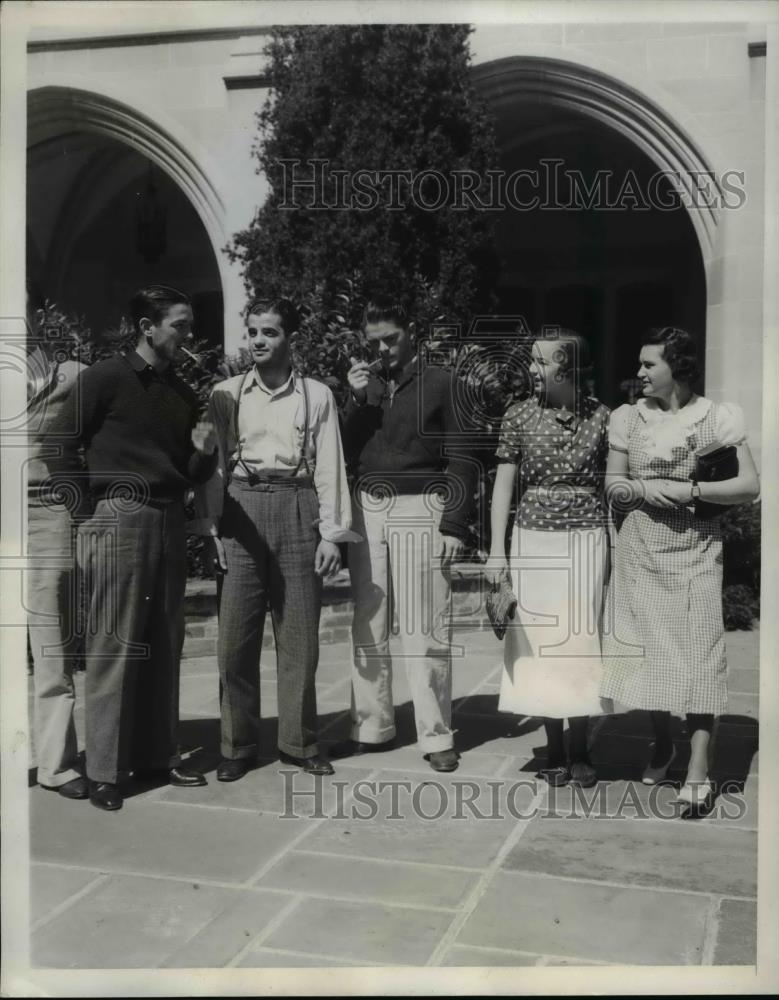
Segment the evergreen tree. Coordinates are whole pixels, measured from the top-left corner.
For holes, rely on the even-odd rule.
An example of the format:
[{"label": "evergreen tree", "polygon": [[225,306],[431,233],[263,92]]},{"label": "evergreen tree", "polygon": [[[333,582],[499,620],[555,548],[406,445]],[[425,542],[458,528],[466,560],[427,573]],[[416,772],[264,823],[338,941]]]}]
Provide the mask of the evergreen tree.
[{"label": "evergreen tree", "polygon": [[[493,251],[493,215],[457,196],[452,172],[469,171],[481,179],[498,164],[497,145],[490,118],[476,95],[469,73],[468,25],[359,25],[275,28],[268,48],[272,88],[268,101],[258,117],[261,132],[253,152],[270,185],[270,194],[249,228],[235,236],[229,252],[244,264],[244,280],[251,295],[286,295],[304,306],[305,319],[297,347],[301,367],[334,383],[353,348],[349,338],[358,327],[365,298],[382,293],[409,297],[422,325],[439,316],[468,325],[473,312],[490,309],[497,268]],[[375,172],[404,171],[392,187]],[[359,194],[360,177],[376,195]],[[485,199],[486,180],[481,181],[474,196]],[[292,182],[313,179],[315,190]]]}]

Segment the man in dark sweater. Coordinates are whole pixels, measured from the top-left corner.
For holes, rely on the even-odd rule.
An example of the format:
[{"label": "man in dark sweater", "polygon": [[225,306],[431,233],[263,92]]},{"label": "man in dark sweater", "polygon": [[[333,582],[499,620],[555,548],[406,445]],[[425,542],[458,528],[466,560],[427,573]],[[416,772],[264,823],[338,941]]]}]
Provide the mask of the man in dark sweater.
[{"label": "man in dark sweater", "polygon": [[[197,421],[198,398],[170,369],[180,347],[191,334],[192,310],[188,297],[173,289],[155,284],[135,294],[130,310],[138,341],[135,351],[99,362],[82,373],[70,398],[64,425],[79,428],[64,444],[61,475],[71,475],[88,516],[80,516],[78,556],[91,596],[85,642],[86,672],[86,765],[91,802],[108,810],[121,808],[120,776],[132,767],[136,776],[162,775],[174,785],[203,785],[204,776],[180,766],[177,750],[179,663],[184,631],[183,602],[186,579],[185,491],[210,477],[216,463],[216,438],[211,424]],[[78,475],[78,448],[83,445],[88,473],[86,481]]]},{"label": "man in dark sweater", "polygon": [[438,368],[420,369],[416,355],[414,326],[402,302],[378,301],[367,306],[364,323],[365,343],[377,360],[354,362],[348,376],[351,394],[344,413],[344,448],[354,478],[353,528],[364,540],[349,545],[348,560],[355,606],[353,626],[352,719],[351,741],[336,748],[336,755],[358,754],[387,749],[395,735],[392,689],[392,662],[389,649],[390,598],[394,599],[420,748],[434,770],[451,771],[459,765],[451,728],[451,564],[461,551],[474,500],[477,466],[468,456],[448,456],[458,430],[454,407],[454,375]]}]

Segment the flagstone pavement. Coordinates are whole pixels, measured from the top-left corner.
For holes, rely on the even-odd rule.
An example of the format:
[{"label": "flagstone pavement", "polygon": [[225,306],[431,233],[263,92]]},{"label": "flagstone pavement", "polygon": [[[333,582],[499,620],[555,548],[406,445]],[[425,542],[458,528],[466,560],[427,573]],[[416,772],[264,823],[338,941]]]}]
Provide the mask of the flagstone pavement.
[{"label": "flagstone pavement", "polygon": [[[317,780],[280,765],[274,755],[276,699],[273,655],[266,649],[261,668],[263,743],[260,765],[238,783],[217,783],[218,689],[212,620],[189,621],[181,683],[181,747],[209,779],[206,789],[130,784],[123,810],[106,814],[86,803],[66,800],[30,782],[32,965],[51,968],[143,968],[369,966],[751,965],[755,963],[758,733],[758,631],[727,634],[731,703],[717,733],[715,769],[721,791],[712,814],[684,820],[673,805],[673,783],[649,790],[638,781],[649,750],[647,719],[637,712],[593,724],[593,753],[601,783],[578,800],[570,788],[552,789],[533,779],[545,747],[540,723],[496,713],[501,647],[482,623],[456,632],[459,651],[454,667],[454,716],[462,762],[452,775],[432,772],[416,746],[404,672],[397,669],[394,681],[400,746],[390,751],[335,762],[336,776]],[[334,617],[322,645],[317,687],[323,747],[348,735],[350,645]],[[77,725],[83,737],[83,674],[78,675]],[[685,772],[686,750],[669,776],[677,785]]]}]

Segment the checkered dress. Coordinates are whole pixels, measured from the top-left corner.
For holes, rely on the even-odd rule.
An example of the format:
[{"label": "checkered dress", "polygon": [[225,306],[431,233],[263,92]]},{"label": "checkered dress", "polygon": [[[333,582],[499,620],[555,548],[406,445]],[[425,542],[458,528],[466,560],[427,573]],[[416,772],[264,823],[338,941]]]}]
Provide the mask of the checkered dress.
[{"label": "checkered dress", "polygon": [[[669,711],[674,714],[699,713],[723,714],[727,702],[725,649],[721,599],[722,583],[722,540],[719,520],[700,521],[687,507],[664,509],[646,505],[628,514],[617,537],[615,566],[607,594],[603,643],[604,676],[600,694],[633,708]],[[717,405],[711,405],[704,418],[689,430],[686,446],[674,447],[666,457],[653,451],[637,407],[631,407],[627,422],[629,474],[638,479],[664,478],[687,481],[694,469],[694,451],[717,441]]]}]

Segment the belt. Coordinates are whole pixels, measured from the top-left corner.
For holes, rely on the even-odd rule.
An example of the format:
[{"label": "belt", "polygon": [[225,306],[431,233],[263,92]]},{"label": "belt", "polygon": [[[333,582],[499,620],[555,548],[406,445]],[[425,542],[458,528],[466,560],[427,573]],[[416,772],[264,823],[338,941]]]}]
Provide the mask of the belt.
[{"label": "belt", "polygon": [[548,487],[538,486],[530,486],[525,490],[523,495],[532,494],[538,495],[561,494],[569,495],[594,496],[600,492],[598,487],[572,486],[563,482],[561,482],[553,486]]},{"label": "belt", "polygon": [[251,479],[245,479],[235,476],[231,477],[230,484],[243,491],[264,491],[310,489],[314,488],[313,478],[309,476],[297,476],[267,473],[258,473],[253,475]]},{"label": "belt", "polygon": [[[128,495],[118,494],[110,499],[114,502],[118,501],[123,502],[130,499],[135,501],[139,507],[150,507],[156,509],[167,509],[184,503],[184,499],[183,495],[172,498],[146,497],[141,496],[135,497]],[[93,494],[94,503],[109,499],[107,494]]]}]

